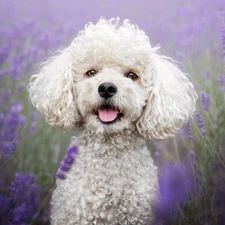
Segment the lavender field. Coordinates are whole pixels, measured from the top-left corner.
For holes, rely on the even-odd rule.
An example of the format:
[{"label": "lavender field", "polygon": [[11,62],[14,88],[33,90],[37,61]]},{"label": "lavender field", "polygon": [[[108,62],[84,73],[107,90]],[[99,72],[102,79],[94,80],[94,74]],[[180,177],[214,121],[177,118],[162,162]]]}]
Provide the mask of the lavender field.
[{"label": "lavender field", "polygon": [[110,1],[106,0],[66,0],[62,1],[44,0],[35,1],[21,0],[13,1],[1,0],[0,5],[0,225],[9,225],[50,224],[50,198],[55,186],[55,176],[58,167],[66,152],[71,137],[77,134],[77,130],[64,134],[55,128],[49,127],[40,114],[36,112],[28,99],[27,85],[31,76],[37,71],[39,64],[69,43],[88,21],[96,22],[102,15],[107,19],[118,16],[122,19],[127,19],[136,24],[147,33],[153,46],[160,44],[162,53],[178,61],[184,71],[192,76],[198,94],[197,109],[195,114],[175,137],[165,141],[155,142],[148,141],[149,148],[157,166],[162,198],[159,205],[155,206],[155,224],[172,225],[225,225],[225,219],[225,50],[225,0],[170,0],[139,0]]}]

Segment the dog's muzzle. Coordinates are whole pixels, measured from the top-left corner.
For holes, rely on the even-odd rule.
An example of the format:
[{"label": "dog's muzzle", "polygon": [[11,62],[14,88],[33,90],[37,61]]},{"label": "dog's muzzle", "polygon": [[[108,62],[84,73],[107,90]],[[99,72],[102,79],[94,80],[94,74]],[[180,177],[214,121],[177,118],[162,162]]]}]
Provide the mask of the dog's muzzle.
[{"label": "dog's muzzle", "polygon": [[117,86],[114,84],[110,82],[105,82],[101,84],[100,84],[98,88],[98,92],[100,96],[104,99],[102,104],[99,106],[97,111],[95,111],[95,113],[98,117],[101,122],[106,124],[110,124],[115,122],[118,120],[120,120],[123,115],[119,109],[115,106],[113,105],[111,100],[109,99],[112,97],[117,93]]},{"label": "dog's muzzle", "polygon": [[117,90],[117,86],[114,84],[110,82],[105,82],[101,84],[100,84],[98,88],[99,95],[103,98],[107,99],[112,97],[112,96],[116,94]]}]

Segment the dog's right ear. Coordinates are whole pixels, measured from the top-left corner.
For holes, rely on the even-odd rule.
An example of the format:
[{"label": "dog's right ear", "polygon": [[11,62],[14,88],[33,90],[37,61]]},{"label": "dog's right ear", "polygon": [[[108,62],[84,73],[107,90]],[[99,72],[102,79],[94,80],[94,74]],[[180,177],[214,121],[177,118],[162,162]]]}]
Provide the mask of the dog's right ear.
[{"label": "dog's right ear", "polygon": [[52,126],[58,127],[65,131],[72,130],[80,121],[80,117],[76,105],[76,96],[74,76],[73,63],[73,56],[71,46],[60,52],[58,55],[57,55],[49,59],[43,64],[39,73],[32,76],[30,82],[28,86],[29,96],[32,103],[45,117],[47,122]]},{"label": "dog's right ear", "polygon": [[153,140],[157,140],[164,139],[171,136],[175,135],[185,122],[194,114],[195,110],[197,95],[193,84],[187,75],[180,70],[174,61],[167,57],[159,54],[156,50],[155,52],[151,52],[151,59],[147,68],[145,72],[151,76],[149,84],[149,95],[142,115],[137,122],[137,128],[140,134],[146,138],[149,138]]}]

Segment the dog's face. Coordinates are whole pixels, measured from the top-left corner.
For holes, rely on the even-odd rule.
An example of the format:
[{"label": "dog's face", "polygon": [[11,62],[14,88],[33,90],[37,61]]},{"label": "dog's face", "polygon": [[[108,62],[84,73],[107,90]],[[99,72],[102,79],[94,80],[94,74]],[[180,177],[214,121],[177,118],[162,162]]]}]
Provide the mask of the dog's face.
[{"label": "dog's face", "polygon": [[30,93],[30,99],[39,111],[45,115],[47,121],[50,125],[58,127],[64,130],[70,130],[77,126],[81,126],[99,133],[112,133],[119,132],[125,129],[136,129],[139,133],[145,137],[153,139],[163,139],[176,133],[187,119],[194,112],[195,108],[196,93],[191,82],[175,65],[171,60],[164,56],[158,55],[158,48],[152,48],[148,38],[145,33],[126,20],[119,26],[119,20],[108,20],[100,19],[97,24],[88,24],[82,32],[74,39],[69,47],[64,50],[58,55],[48,60],[41,69],[40,73],[32,76],[30,84],[28,89]]},{"label": "dog's face", "polygon": [[77,103],[78,108],[83,120],[84,124],[87,128],[93,129],[97,132],[103,132],[112,133],[121,131],[134,125],[141,116],[143,109],[146,104],[149,92],[143,87],[141,77],[143,73],[142,68],[137,66],[130,67],[122,65],[119,66],[101,63],[97,63],[85,71],[81,72],[84,78],[76,83]]}]

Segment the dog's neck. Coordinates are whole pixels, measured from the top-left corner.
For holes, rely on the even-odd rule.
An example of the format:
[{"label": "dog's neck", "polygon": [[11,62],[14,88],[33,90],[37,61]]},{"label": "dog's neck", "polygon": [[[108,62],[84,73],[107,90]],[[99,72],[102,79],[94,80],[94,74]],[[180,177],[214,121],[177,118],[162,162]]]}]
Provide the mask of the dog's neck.
[{"label": "dog's neck", "polygon": [[86,146],[90,146],[89,145],[93,148],[93,143],[96,143],[96,147],[98,144],[100,149],[103,142],[105,146],[109,148],[112,148],[120,150],[121,149],[126,149],[133,150],[141,148],[145,145],[145,139],[139,135],[139,133],[134,128],[133,130],[129,129],[124,130],[118,133],[97,133],[93,130],[86,130],[88,129],[81,131],[81,134],[76,141],[78,145]]}]

